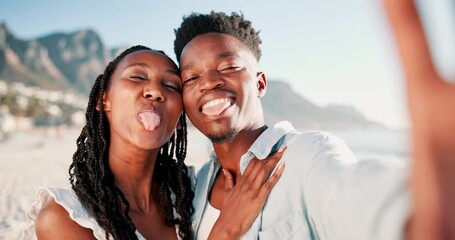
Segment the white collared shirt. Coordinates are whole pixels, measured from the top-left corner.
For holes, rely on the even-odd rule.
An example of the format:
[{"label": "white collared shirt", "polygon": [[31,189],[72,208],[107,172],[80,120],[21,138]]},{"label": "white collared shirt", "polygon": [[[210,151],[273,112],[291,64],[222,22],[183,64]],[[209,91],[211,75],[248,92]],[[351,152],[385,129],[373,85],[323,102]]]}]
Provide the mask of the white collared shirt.
[{"label": "white collared shirt", "polygon": [[[359,161],[340,138],[324,132],[297,132],[289,122],[280,122],[262,133],[240,160],[240,170],[244,171],[253,157],[264,159],[283,144],[288,147],[281,160],[285,165],[284,173],[271,192],[263,209],[243,239],[328,239],[367,240],[382,239],[386,240],[401,239],[405,225],[409,215],[410,206],[409,191],[407,187],[408,172],[402,162],[385,161],[380,159]],[[192,225],[196,237],[202,217],[208,217],[204,213],[208,204],[207,199],[218,171],[221,166],[213,152],[210,160],[202,167],[197,176],[197,184],[193,204],[195,208]]]}]

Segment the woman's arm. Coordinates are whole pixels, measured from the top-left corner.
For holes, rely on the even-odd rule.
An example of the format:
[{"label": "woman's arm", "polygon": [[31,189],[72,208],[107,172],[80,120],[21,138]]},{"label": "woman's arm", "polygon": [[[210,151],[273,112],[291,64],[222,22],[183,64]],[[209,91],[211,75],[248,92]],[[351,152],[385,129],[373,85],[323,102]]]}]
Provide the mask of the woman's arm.
[{"label": "woman's arm", "polygon": [[92,230],[83,227],[79,225],[71,219],[68,213],[62,206],[58,204],[53,200],[51,200],[41,209],[37,217],[35,224],[35,231],[38,239],[41,240],[66,239],[67,240],[94,240],[95,238]]}]

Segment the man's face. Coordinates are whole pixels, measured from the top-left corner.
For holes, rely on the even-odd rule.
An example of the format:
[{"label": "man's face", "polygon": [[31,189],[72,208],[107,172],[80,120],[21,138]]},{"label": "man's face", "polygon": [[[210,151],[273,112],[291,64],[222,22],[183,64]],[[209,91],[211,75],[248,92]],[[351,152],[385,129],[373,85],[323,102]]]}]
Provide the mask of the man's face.
[{"label": "man's face", "polygon": [[225,34],[208,33],[197,36],[186,45],[181,54],[180,63],[183,88],[183,99],[185,110],[190,120],[200,131],[214,142],[218,143],[231,140],[242,130],[252,129],[263,125],[262,107],[259,98],[265,93],[266,83],[265,75],[258,71],[257,61],[251,51],[236,38]]}]

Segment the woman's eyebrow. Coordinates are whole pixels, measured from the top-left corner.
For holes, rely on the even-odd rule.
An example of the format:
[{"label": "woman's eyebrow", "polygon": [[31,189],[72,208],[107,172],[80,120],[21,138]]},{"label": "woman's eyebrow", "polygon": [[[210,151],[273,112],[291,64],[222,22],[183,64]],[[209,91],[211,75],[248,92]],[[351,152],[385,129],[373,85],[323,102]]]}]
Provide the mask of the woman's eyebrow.
[{"label": "woman's eyebrow", "polygon": [[177,70],[171,69],[167,69],[165,72],[169,74],[175,75],[179,77],[180,77],[180,72]]},{"label": "woman's eyebrow", "polygon": [[131,67],[135,67],[137,66],[145,68],[150,68],[150,66],[148,64],[144,63],[134,63],[127,65],[124,69],[130,68]]}]

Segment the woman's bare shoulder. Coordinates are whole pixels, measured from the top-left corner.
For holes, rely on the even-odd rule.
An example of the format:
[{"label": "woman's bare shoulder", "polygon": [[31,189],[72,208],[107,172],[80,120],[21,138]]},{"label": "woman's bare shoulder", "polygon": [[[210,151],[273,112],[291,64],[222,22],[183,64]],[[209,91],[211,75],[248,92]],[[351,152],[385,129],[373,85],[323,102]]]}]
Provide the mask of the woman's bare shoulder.
[{"label": "woman's bare shoulder", "polygon": [[37,217],[35,224],[35,231],[37,236],[39,240],[54,239],[66,239],[70,240],[75,239],[95,239],[94,235],[92,230],[81,226],[77,223],[71,219],[69,213],[60,205],[54,200],[50,200],[40,211]]}]

